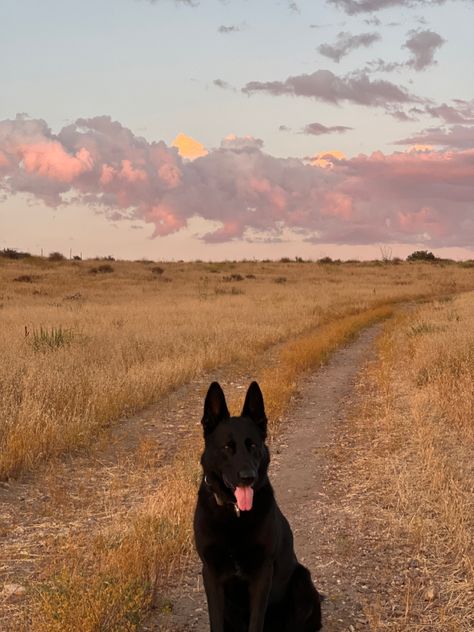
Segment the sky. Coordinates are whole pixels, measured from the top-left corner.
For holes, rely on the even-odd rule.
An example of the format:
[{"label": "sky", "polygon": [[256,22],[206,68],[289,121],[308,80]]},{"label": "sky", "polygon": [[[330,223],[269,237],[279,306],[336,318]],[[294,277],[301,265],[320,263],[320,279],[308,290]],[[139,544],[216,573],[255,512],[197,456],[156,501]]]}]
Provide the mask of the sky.
[{"label": "sky", "polygon": [[387,252],[403,257],[417,249],[428,249],[443,257],[474,258],[474,37],[474,0],[68,0],[2,0],[0,7],[0,248],[16,248],[37,254],[58,251],[90,257],[112,255],[117,258],[162,260],[321,257],[373,259]]}]

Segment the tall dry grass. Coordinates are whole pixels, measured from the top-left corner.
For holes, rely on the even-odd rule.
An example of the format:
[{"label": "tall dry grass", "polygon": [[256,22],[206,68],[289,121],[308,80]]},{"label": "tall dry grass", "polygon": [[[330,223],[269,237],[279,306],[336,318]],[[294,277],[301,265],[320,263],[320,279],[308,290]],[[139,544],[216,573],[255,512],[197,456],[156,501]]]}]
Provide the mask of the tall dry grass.
[{"label": "tall dry grass", "polygon": [[211,368],[258,355],[269,346],[342,316],[359,312],[374,305],[463,289],[474,284],[471,271],[458,266],[400,265],[339,265],[250,263],[194,264],[162,264],[164,274],[148,263],[113,262],[108,273],[98,271],[96,262],[50,262],[38,259],[11,261],[0,258],[0,391],[0,479],[31,468],[55,454],[86,446],[102,429],[124,415],[160,398],[166,391]]},{"label": "tall dry grass", "polygon": [[[364,515],[377,515],[379,543],[387,542],[388,567],[399,573],[403,568],[406,576],[400,589],[399,608],[397,617],[386,605],[368,606],[370,629],[418,632],[433,630],[440,632],[470,632],[474,627],[474,293],[426,304],[394,322],[380,340],[380,357],[364,384],[364,403],[354,423],[358,427],[360,451],[358,461],[351,466],[351,472],[361,472],[352,497],[363,499]],[[389,551],[391,545],[403,550],[404,559],[392,559]]]}]

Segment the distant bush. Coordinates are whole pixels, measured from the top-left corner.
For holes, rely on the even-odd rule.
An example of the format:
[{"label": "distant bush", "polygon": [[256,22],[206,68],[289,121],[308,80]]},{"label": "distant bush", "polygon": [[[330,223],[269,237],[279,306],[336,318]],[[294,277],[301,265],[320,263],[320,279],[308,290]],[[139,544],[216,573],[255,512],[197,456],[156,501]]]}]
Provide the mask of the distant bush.
[{"label": "distant bush", "polygon": [[323,257],[318,260],[318,263],[323,264],[328,264],[333,263],[333,259],[331,257],[327,256]]},{"label": "distant bush", "polygon": [[162,267],[158,266],[154,266],[151,270],[152,274],[157,275],[161,275],[164,273],[164,269]]},{"label": "distant bush", "polygon": [[14,249],[6,248],[1,251],[0,252],[0,256],[10,259],[20,259],[24,258],[31,257],[31,254],[27,252],[18,251]]},{"label": "distant bush", "polygon": [[63,299],[63,300],[72,301],[78,301],[83,299],[83,297],[81,293],[80,292],[76,292],[76,293],[70,295],[66,295]]},{"label": "distant bush", "polygon": [[56,251],[49,253],[48,260],[56,262],[63,261],[65,260],[65,256],[61,253],[57,251]]},{"label": "distant bush", "polygon": [[38,278],[37,276],[33,275],[24,274],[14,278],[13,281],[17,282],[31,283],[37,280]]},{"label": "distant bush", "polygon": [[104,264],[99,266],[91,268],[90,267],[89,273],[94,274],[112,273],[114,272],[114,268],[109,264]]},{"label": "distant bush", "polygon": [[81,261],[82,259],[82,257],[78,255],[74,255],[73,258],[74,261]]},{"label": "distant bush", "polygon": [[274,279],[274,282],[280,284],[286,283],[287,279],[287,278],[283,276],[279,276]]},{"label": "distant bush", "polygon": [[432,262],[436,260],[435,256],[432,252],[424,250],[419,250],[421,251],[415,251],[409,255],[408,254],[407,261],[417,262],[415,261],[428,261]]},{"label": "distant bush", "polygon": [[216,295],[240,295],[244,294],[244,291],[239,288],[234,287],[227,289],[229,288],[216,287],[214,291]]},{"label": "distant bush", "polygon": [[234,273],[227,276],[223,276],[222,279],[225,282],[242,281],[245,279],[244,278],[241,274],[235,273]]}]

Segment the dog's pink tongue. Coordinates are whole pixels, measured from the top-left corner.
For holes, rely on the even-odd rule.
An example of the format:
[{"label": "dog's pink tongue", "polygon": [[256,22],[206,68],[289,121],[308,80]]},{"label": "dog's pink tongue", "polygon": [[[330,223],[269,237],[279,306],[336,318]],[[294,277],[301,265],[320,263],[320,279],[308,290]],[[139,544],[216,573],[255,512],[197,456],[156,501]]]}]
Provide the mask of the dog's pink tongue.
[{"label": "dog's pink tongue", "polygon": [[248,486],[243,487],[236,487],[235,492],[234,492],[239,510],[244,511],[251,510],[253,501],[253,489]]}]

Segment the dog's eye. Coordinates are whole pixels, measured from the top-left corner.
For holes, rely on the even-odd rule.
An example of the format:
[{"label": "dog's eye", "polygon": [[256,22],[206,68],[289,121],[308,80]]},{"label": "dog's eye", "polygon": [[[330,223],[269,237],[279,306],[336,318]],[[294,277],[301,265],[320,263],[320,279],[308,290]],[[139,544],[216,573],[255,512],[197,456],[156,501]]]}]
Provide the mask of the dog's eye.
[{"label": "dog's eye", "polygon": [[257,448],[257,445],[253,442],[251,442],[249,447],[251,448],[249,449],[253,449]]},{"label": "dog's eye", "polygon": [[230,451],[234,448],[233,447],[232,443],[228,443],[224,445],[223,448],[224,451]]}]

